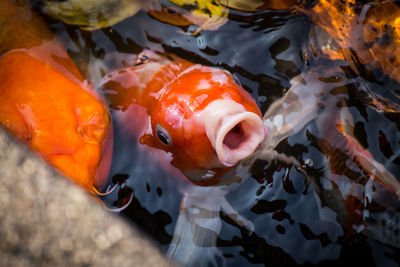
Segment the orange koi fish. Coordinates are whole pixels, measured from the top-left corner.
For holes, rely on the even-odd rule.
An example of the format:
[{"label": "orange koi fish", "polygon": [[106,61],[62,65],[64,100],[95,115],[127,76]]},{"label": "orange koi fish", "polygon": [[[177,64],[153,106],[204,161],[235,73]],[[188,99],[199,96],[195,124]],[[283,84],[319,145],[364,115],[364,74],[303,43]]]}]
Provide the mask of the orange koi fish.
[{"label": "orange koi fish", "polygon": [[400,8],[395,1],[383,1],[379,0],[366,2],[351,0],[342,1],[338,0],[331,1],[321,0],[310,10],[302,10],[311,17],[312,22],[327,32],[337,44],[338,48],[334,52],[330,46],[326,46],[325,51],[332,55],[336,52],[336,57],[341,57],[348,61],[352,68],[357,71],[357,65],[362,64],[368,68],[381,70],[391,78],[400,81],[400,75],[399,70],[400,62],[397,56],[400,48],[399,29],[400,17]]},{"label": "orange koi fish", "polygon": [[37,15],[32,12],[27,4],[17,5],[16,1],[10,0],[3,0],[0,4],[0,104],[0,125],[29,147],[62,173],[83,187],[88,190],[102,187],[107,180],[110,166],[112,151],[112,134],[110,130],[110,117],[107,109],[94,89],[84,78],[66,52],[61,44]]},{"label": "orange koi fish", "polygon": [[[124,126],[136,125],[129,131],[140,136],[140,143],[163,150],[172,156],[171,163],[193,182],[200,185],[211,185],[218,184],[220,175],[230,167],[252,154],[266,135],[261,113],[255,102],[251,97],[241,86],[237,84],[229,73],[221,69],[194,64],[184,60],[176,58],[167,59],[149,51],[145,51],[139,56],[135,66],[114,71],[107,75],[102,82],[102,88],[113,109],[120,110],[117,120],[122,121]],[[147,126],[141,127],[139,131],[137,124],[132,122],[139,114],[138,108],[144,108],[147,114],[140,118]]]}]

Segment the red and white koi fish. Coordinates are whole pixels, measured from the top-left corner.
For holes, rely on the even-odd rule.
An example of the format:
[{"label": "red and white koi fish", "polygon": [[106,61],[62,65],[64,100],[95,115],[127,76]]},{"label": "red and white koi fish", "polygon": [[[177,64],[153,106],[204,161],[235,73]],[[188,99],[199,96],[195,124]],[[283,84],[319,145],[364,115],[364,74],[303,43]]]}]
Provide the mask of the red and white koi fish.
[{"label": "red and white koi fish", "polygon": [[[112,108],[122,111],[115,116],[131,134],[140,135],[140,143],[163,150],[171,155],[171,163],[194,183],[201,185],[211,185],[218,184],[221,174],[241,160],[251,155],[264,139],[266,135],[261,113],[254,100],[241,86],[237,84],[229,73],[221,69],[209,67],[191,63],[182,59],[161,57],[150,51],[146,51],[139,55],[135,66],[126,68],[112,72],[105,77],[101,86]],[[139,109],[142,109],[142,116],[138,119]]]},{"label": "red and white koi fish", "polygon": [[[169,59],[146,51],[134,62],[134,66],[112,72],[105,77],[102,83],[102,87],[111,107],[115,110],[117,120],[123,126],[127,128],[126,133],[138,136],[141,143],[171,153],[171,163],[196,185],[185,187],[180,214],[175,227],[174,237],[168,252],[169,257],[180,263],[189,265],[194,262],[205,265],[217,255],[216,240],[221,227],[219,215],[222,209],[239,223],[251,231],[254,226],[234,210],[226,200],[224,196],[238,185],[225,183],[219,175],[243,159],[251,156],[268,160],[275,158],[301,166],[297,159],[278,153],[274,150],[280,141],[303,130],[305,126],[313,120],[317,121],[322,135],[334,138],[338,134],[350,143],[346,146],[350,153],[359,157],[361,165],[372,174],[370,178],[380,182],[395,192],[399,189],[399,183],[364,149],[341,126],[346,119],[336,109],[337,97],[330,94],[333,87],[347,84],[346,79],[339,79],[334,83],[323,83],[319,77],[335,75],[335,71],[341,73],[339,66],[328,73],[322,73],[312,69],[292,81],[292,86],[283,98],[272,104],[262,119],[259,110],[248,94],[236,84],[228,73],[222,70],[198,65],[176,58]],[[206,175],[198,176],[192,175],[199,170],[211,170],[216,174],[209,179]],[[320,115],[322,108],[335,112],[322,112],[330,118]],[[336,134],[332,136],[324,131],[330,129]],[[203,187],[198,185],[213,185],[210,187]],[[261,150],[255,150],[260,144]],[[137,124],[138,119],[143,124]]]},{"label": "red and white koi fish", "polygon": [[[228,214],[232,214],[235,220],[251,228],[253,224],[235,212],[223,196],[239,183],[230,184],[230,175],[224,175],[242,160],[252,155],[267,136],[261,113],[254,100],[233,78],[228,72],[221,69],[194,64],[180,58],[159,56],[155,52],[144,51],[130,67],[114,71],[105,76],[101,84],[105,97],[109,102],[117,125],[125,129],[125,134],[137,136],[140,143],[157,149],[151,152],[157,155],[158,161],[164,161],[159,153],[170,156],[167,160],[186,177],[192,183],[185,183],[181,189],[184,194],[181,210],[175,229],[174,236],[168,254],[171,259],[182,263],[199,259],[205,252],[211,256],[215,253],[215,241],[221,225],[219,215],[220,209],[224,209]],[[203,217],[203,209],[207,214]],[[204,220],[204,225],[199,222]],[[209,256],[202,259],[208,260]]]}]

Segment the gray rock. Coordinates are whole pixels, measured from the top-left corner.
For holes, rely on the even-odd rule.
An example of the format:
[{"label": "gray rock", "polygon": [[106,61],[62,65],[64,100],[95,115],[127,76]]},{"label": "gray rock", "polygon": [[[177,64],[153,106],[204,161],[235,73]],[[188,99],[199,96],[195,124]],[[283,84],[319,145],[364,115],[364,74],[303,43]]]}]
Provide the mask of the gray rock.
[{"label": "gray rock", "polygon": [[17,142],[0,128],[0,266],[150,266],[172,266],[152,241],[142,234],[133,226],[128,224],[120,217],[111,213],[102,207],[101,203],[97,201],[86,192],[68,181],[37,157],[24,146]]}]

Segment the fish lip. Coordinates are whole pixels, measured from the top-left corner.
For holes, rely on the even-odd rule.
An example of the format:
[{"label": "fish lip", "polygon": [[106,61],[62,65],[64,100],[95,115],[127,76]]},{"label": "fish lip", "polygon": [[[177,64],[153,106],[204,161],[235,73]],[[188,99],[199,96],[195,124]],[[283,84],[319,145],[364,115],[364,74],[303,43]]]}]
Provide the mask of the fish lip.
[{"label": "fish lip", "polygon": [[[241,160],[251,155],[266,136],[266,131],[264,127],[262,119],[255,113],[246,111],[241,113],[234,114],[222,119],[223,121],[220,126],[217,130],[217,137],[215,141],[215,150],[222,164],[226,166],[232,166],[236,164]],[[243,126],[246,135],[245,140],[236,148],[232,149],[227,146],[224,142],[226,136],[235,126],[241,124],[246,124]]]},{"label": "fish lip", "polygon": [[[214,100],[204,109],[202,115],[206,133],[217,155],[220,162],[226,167],[233,166],[243,159],[251,155],[265,138],[267,134],[262,118],[256,113],[247,111],[244,106],[230,99],[225,99],[221,100]],[[239,127],[241,140],[236,147],[230,147],[224,143],[225,139],[230,131],[234,129],[237,125]]]}]

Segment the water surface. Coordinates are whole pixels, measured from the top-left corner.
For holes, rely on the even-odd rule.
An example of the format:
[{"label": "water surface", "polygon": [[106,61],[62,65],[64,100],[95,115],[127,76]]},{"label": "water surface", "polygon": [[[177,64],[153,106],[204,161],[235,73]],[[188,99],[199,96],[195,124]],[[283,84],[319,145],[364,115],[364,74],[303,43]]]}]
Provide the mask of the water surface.
[{"label": "water surface", "polygon": [[[210,250],[216,254],[205,256],[218,265],[237,266],[337,265],[343,263],[365,266],[395,266],[400,260],[400,250],[384,236],[399,237],[399,204],[398,197],[375,181],[343,147],[343,141],[337,141],[332,135],[338,114],[344,109],[349,116],[356,140],[389,172],[399,179],[400,169],[399,147],[400,143],[400,109],[388,114],[370,103],[374,98],[399,106],[400,84],[378,70],[356,72],[347,61],[330,59],[318,50],[331,38],[314,27],[306,15],[288,10],[268,10],[250,13],[230,10],[228,22],[216,31],[203,30],[196,36],[190,34],[190,27],[179,27],[158,21],[143,11],[111,27],[89,32],[48,19],[50,25],[68,46],[68,52],[88,78],[96,85],[107,72],[126,65],[145,48],[174,54],[196,63],[223,68],[231,72],[256,101],[264,114],[274,102],[284,97],[293,84],[293,78],[299,75],[306,77],[310,94],[320,92],[321,88],[328,88],[329,95],[319,101],[323,107],[314,113],[315,119],[308,122],[296,133],[281,140],[275,148],[276,154],[268,158],[255,155],[252,166],[240,173],[241,182],[224,196],[235,212],[251,222],[254,228],[250,230],[248,225],[240,225],[222,210],[217,214],[221,221],[221,228],[216,243],[217,249]],[[128,138],[121,133],[121,125],[114,124],[115,143],[110,183],[120,183],[119,191],[103,198],[108,207],[119,208],[132,197],[131,203],[119,213],[132,223],[140,226],[167,251],[171,241],[185,190],[193,186],[176,179],[153,155],[154,151],[137,143],[137,137]],[[364,228],[369,225],[378,232],[373,235],[363,233]],[[285,160],[279,154],[295,160]]]}]

